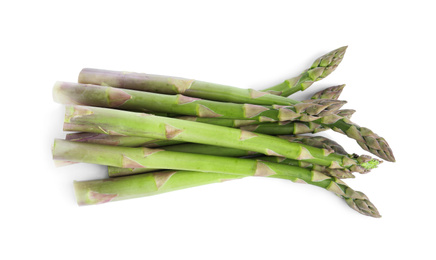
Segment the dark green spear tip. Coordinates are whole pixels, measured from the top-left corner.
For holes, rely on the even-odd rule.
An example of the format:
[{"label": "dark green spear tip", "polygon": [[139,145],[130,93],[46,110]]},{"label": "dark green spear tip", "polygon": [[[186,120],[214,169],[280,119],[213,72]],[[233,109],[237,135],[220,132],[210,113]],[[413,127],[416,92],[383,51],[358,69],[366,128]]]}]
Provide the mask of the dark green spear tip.
[{"label": "dark green spear tip", "polygon": [[364,215],[373,217],[378,218],[382,217],[381,216],[376,207],[370,202],[368,198],[364,193],[357,191],[356,192],[360,198],[346,198],[345,200],[348,205],[355,210],[360,213]]},{"label": "dark green spear tip", "polygon": [[337,114],[339,116],[344,117],[348,119],[350,119],[352,115],[356,112],[356,110],[350,109],[342,109],[344,110],[339,110]]},{"label": "dark green spear tip", "polygon": [[[330,52],[325,55],[321,56],[317,61],[318,61],[317,67],[323,67],[324,69],[322,73],[318,78],[316,81],[326,77],[332,73],[342,61],[346,50],[348,46],[344,46]],[[316,64],[314,62],[314,64],[312,66]]]},{"label": "dark green spear tip", "polygon": [[311,98],[312,99],[332,99],[337,100],[339,97],[342,91],[345,86],[345,84],[341,84],[343,85],[334,86],[324,89],[314,94]]}]

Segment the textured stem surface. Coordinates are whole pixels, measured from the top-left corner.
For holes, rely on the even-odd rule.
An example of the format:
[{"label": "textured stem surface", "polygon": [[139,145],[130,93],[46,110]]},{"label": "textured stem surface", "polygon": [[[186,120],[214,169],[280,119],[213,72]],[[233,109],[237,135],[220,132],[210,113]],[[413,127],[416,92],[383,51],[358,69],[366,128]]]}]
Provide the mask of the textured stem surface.
[{"label": "textured stem surface", "polygon": [[107,145],[121,146],[130,147],[140,147],[140,146],[152,148],[153,147],[160,147],[169,145],[173,145],[182,143],[184,142],[172,140],[163,140],[152,138],[141,137],[131,136],[122,136],[102,134],[98,133],[81,132],[79,133],[73,133],[67,134],[65,139],[67,140],[79,142],[100,144]]},{"label": "textured stem surface", "polygon": [[344,101],[328,100],[308,100],[304,102],[293,105],[285,106],[275,106],[271,107],[249,104],[241,104],[203,100],[180,95],[167,95],[130,90],[126,90],[110,87],[64,82],[58,82],[54,85],[53,92],[54,100],[59,103],[71,105],[82,105],[121,109],[125,110],[141,112],[146,111],[153,111],[169,113],[175,113],[184,115],[211,118],[249,119],[261,122],[292,120],[312,121],[333,113],[341,106],[346,103]]},{"label": "textured stem surface", "polygon": [[[87,205],[100,204],[115,201],[154,195],[177,190],[208,184],[221,182],[251,176],[251,174],[243,174],[239,175],[208,172],[182,171],[163,171],[151,173],[99,180],[85,181],[76,181],[74,184],[77,201],[79,205]],[[274,173],[266,177],[272,177],[290,180],[294,182],[311,184],[328,190],[345,200],[350,207],[360,213],[368,216],[377,217],[381,216],[375,207],[363,193],[353,190],[339,179],[330,177],[316,171],[312,171],[298,167],[276,164],[270,170]]]},{"label": "textured stem surface", "polygon": [[[243,150],[218,146],[190,143],[181,144],[162,146],[159,148],[168,151],[172,151],[199,154],[205,154],[219,156],[234,157],[253,156],[258,153]],[[286,159],[282,157],[255,157],[256,160],[263,160],[308,168],[317,170],[327,175],[340,178],[352,178],[355,176],[347,169],[331,169],[321,165],[312,164],[290,159]],[[319,136],[293,136],[283,135],[285,136],[278,136],[291,142],[297,142],[319,148],[324,148],[330,151],[346,155],[347,153],[342,146],[330,139]],[[142,139],[137,137],[125,137],[121,138],[124,142],[111,141],[111,136],[115,140],[121,139],[118,136],[114,136],[106,135],[104,139],[106,141],[101,143],[101,139],[86,139],[86,142],[118,146],[129,146],[131,147],[144,146],[142,141],[137,143],[141,145],[136,145],[136,143],[128,141],[128,139]],[[111,177],[115,177],[135,174],[153,171],[157,169],[141,168],[121,168],[108,166],[108,175]],[[67,140],[77,141],[81,142],[81,138],[67,138]],[[89,134],[94,135],[91,133],[83,133],[80,135]],[[146,148],[151,146],[145,145]],[[99,136],[103,134],[95,134]]]},{"label": "textured stem surface", "polygon": [[161,117],[151,115],[104,108],[76,106],[67,106],[64,126],[64,130],[69,131],[79,131],[101,133],[116,135],[126,135],[198,143],[234,148],[293,159],[301,160],[334,168],[341,168],[362,167],[369,170],[377,166],[380,161],[372,159],[363,162],[352,156],[340,155],[335,153],[331,153],[327,150],[287,141],[280,138],[237,129],[171,118]]},{"label": "textured stem surface", "polygon": [[292,105],[298,103],[298,101],[274,95],[266,92],[262,92],[252,89],[245,89],[200,81],[189,79],[141,73],[113,71],[97,69],[85,68],[79,73],[79,83],[91,84],[109,86],[120,88],[174,95],[177,94],[182,94],[186,96],[201,98],[211,100],[239,103],[246,103],[262,105],[271,105],[275,104],[284,105]]}]

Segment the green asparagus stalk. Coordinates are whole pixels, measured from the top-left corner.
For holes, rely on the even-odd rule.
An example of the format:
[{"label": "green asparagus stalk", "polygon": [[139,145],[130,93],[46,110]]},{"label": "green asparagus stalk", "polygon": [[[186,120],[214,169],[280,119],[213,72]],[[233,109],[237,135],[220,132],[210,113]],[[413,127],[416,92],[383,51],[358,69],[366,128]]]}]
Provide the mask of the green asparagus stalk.
[{"label": "green asparagus stalk", "polygon": [[361,127],[350,120],[344,117],[339,117],[335,115],[331,115],[318,121],[313,121],[316,123],[321,123],[322,126],[328,127],[335,131],[345,135],[357,141],[361,148],[383,159],[391,162],[395,162],[395,158],[392,151],[390,147],[385,139],[379,136],[371,130],[365,127]]},{"label": "green asparagus stalk", "polygon": [[[161,147],[161,149],[168,151],[184,152],[198,154],[203,154],[219,156],[233,157],[252,156],[257,154],[252,152],[238,149],[207,145],[190,143]],[[280,136],[280,138],[293,142],[297,142],[319,148],[323,148],[330,152],[335,152],[346,155],[344,148],[334,141],[324,137],[318,136]],[[283,162],[290,165],[305,167],[309,167],[312,169],[316,169],[330,176],[341,178],[350,178],[354,177],[349,169],[330,169],[326,167],[313,164],[305,163],[295,160],[287,159],[280,157],[274,157],[280,159],[272,161],[279,163]],[[116,177],[152,171],[156,169],[142,168],[124,168],[108,166],[108,175],[111,177]],[[359,173],[367,173],[363,171]],[[255,157],[253,158],[257,159],[259,158]],[[261,159],[264,157],[258,157]]]},{"label": "green asparagus stalk", "polygon": [[140,147],[140,146],[152,148],[155,147],[159,147],[173,145],[183,143],[179,141],[169,140],[161,140],[153,138],[149,138],[132,136],[120,136],[103,134],[95,133],[83,132],[78,133],[71,133],[66,135],[66,140],[74,141],[79,142],[92,143],[108,145],[122,146],[129,147]]},{"label": "green asparagus stalk", "polygon": [[[221,173],[220,177],[232,179],[232,175],[238,178],[249,176],[267,176],[290,179],[296,182],[304,182],[325,188],[335,193],[346,200],[349,205],[362,205],[354,200],[364,200],[363,195],[356,193],[338,179],[327,176],[319,172],[292,166],[264,161],[260,162],[255,160],[184,153],[142,148],[129,148],[82,143],[60,140],[55,140],[53,147],[53,158],[56,159],[92,163],[131,166],[168,167],[191,171],[195,169],[207,174],[211,173]],[[94,188],[88,184],[93,182],[75,182],[76,194],[80,205],[101,203],[140,196],[144,196],[143,192],[147,190],[142,184],[144,179],[134,177],[134,181],[125,186],[118,186],[110,192]],[[156,188],[160,188],[172,177],[175,172],[158,172],[147,176],[152,176]],[[203,175],[193,175],[188,182],[195,187],[199,180],[203,184],[205,180]],[[369,207],[355,207],[362,215],[369,212],[361,210]],[[370,215],[378,216],[378,212],[373,209]],[[104,180],[111,184],[118,181]],[[136,188],[141,185],[140,191]]]},{"label": "green asparagus stalk", "polygon": [[141,112],[145,110],[169,113],[175,113],[192,116],[219,118],[242,119],[252,119],[260,122],[267,121],[301,120],[306,121],[311,121],[330,114],[334,112],[343,105],[346,101],[320,100],[309,100],[305,102],[289,106],[282,106],[275,108],[264,106],[249,104],[242,104],[228,103],[205,100],[179,95],[167,95],[115,88],[102,86],[63,82],[58,82],[54,85],[53,92],[54,100],[59,103],[73,105],[85,105],[120,109]]},{"label": "green asparagus stalk", "polygon": [[299,135],[281,135],[277,137],[290,141],[288,142],[295,142],[300,143],[319,148],[323,148],[329,150],[327,151],[333,152],[339,154],[346,155],[348,154],[342,146],[336,142],[328,138],[321,136],[317,136],[309,135],[311,136]]},{"label": "green asparagus stalk", "polygon": [[[278,163],[305,168],[311,170],[315,170],[320,172],[326,175],[331,177],[335,177],[340,179],[349,178],[356,178],[349,169],[332,169],[325,166],[318,165],[304,162],[296,160],[289,159],[281,157],[269,156],[259,156],[257,157],[250,157],[258,161],[266,161]],[[124,168],[118,167],[108,166],[108,177],[117,177],[138,174],[160,170],[155,168]],[[218,154],[218,156],[228,156],[224,154]],[[208,150],[203,154],[208,154],[209,150]],[[163,147],[164,149],[167,147]]]},{"label": "green asparagus stalk", "polygon": [[[342,120],[338,117],[333,115],[327,120],[324,116],[314,117],[309,115],[306,119],[305,114],[300,116],[300,120],[305,121],[313,121],[325,127],[329,127],[338,132],[346,134],[347,136],[356,140],[363,149],[376,155],[385,160],[394,162],[395,158],[391,149],[385,139],[377,135],[371,130],[367,128],[361,127],[354,123],[348,120]],[[324,74],[328,75],[332,71],[334,70],[336,62],[342,60],[346,47],[342,47],[316,60],[310,69],[292,80],[285,81],[283,84],[276,86],[278,88],[287,89],[293,93],[299,90],[303,90],[309,86],[315,81],[323,77]],[[257,114],[255,119],[262,122],[273,121],[286,121],[285,116],[280,117],[279,113],[272,116],[268,116]],[[285,111],[288,112],[288,108],[283,108],[277,105],[273,105],[277,110],[286,109]],[[234,118],[235,114],[223,116],[224,117]],[[252,125],[251,129],[256,128],[256,133],[257,132],[262,132]],[[260,129],[269,127],[267,126],[261,126]],[[288,94],[285,89],[283,93]],[[247,117],[243,117],[239,119],[246,119]],[[295,108],[291,110],[295,113]],[[247,112],[242,112],[246,116]],[[291,117],[295,115],[292,112]],[[291,119],[294,120],[299,117]],[[286,113],[280,113],[283,115]],[[265,111],[266,113],[270,111]]]},{"label": "green asparagus stalk", "polygon": [[247,103],[261,105],[270,105],[274,104],[287,105],[292,105],[298,103],[298,101],[251,89],[243,89],[229,86],[206,82],[189,79],[141,73],[113,71],[97,69],[85,68],[80,72],[78,81],[79,83],[100,85],[109,86],[120,88],[174,95],[177,94],[193,97],[211,100],[238,103]]},{"label": "green asparagus stalk", "polygon": [[331,129],[337,132],[345,135],[357,141],[361,148],[387,161],[395,162],[395,158],[389,145],[385,139],[379,136],[370,129],[360,126],[354,123],[346,117],[342,117],[337,115],[329,115],[319,120],[315,120],[310,122],[269,122],[264,124],[243,126],[239,128],[242,130],[265,134],[282,135],[292,134],[315,133],[329,129]]},{"label": "green asparagus stalk", "polygon": [[238,128],[242,126],[252,125],[256,125],[266,123],[268,122],[260,122],[256,120],[241,120],[235,119],[215,118],[197,117],[191,116],[179,116],[174,118],[185,120],[216,125],[230,127]]},{"label": "green asparagus stalk", "polygon": [[[125,136],[114,136],[101,134],[85,133],[68,134],[66,140],[119,146],[136,147],[140,146],[149,147],[155,147],[160,142],[169,142],[165,140],[154,140],[157,142],[143,142],[149,138],[144,138]],[[257,154],[252,152],[238,149],[207,145],[202,144],[188,143],[169,145],[164,143],[160,148],[169,151],[184,152],[198,154],[205,154],[218,156],[235,157],[252,156]],[[299,142],[308,145],[320,148],[324,148],[332,152],[346,155],[347,153],[342,146],[330,139],[319,136],[292,136],[284,135],[277,137],[293,142]],[[308,168],[317,170],[329,176],[340,178],[354,178],[354,175],[347,169],[330,169],[326,167],[280,157],[256,157],[257,161],[265,158],[270,161]],[[111,177],[116,177],[154,171],[158,169],[142,168],[121,168],[108,166],[108,175]],[[95,139],[93,135],[98,136]]]},{"label": "green asparagus stalk", "polygon": [[[252,124],[257,121],[251,120],[217,119],[216,118],[204,118],[185,116],[175,118],[198,122],[230,127],[239,127],[243,129],[260,133],[275,135],[281,135],[311,133],[315,133],[329,129],[316,124],[308,122],[292,121],[286,121],[274,123],[263,123],[266,127],[257,129],[259,124],[253,127],[244,127]],[[66,139],[74,141],[96,143],[101,144],[134,147],[142,146],[147,147],[157,147],[182,143],[180,141],[168,140],[161,140],[153,138],[148,138],[132,136],[122,136],[83,132],[80,133],[71,133],[66,135]],[[350,118],[355,111],[348,109],[338,110],[338,115]]]},{"label": "green asparagus stalk", "polygon": [[[309,163],[300,161],[281,157],[271,156],[260,156],[255,158],[256,160],[261,161],[266,161],[283,164],[294,166],[296,166],[307,169],[311,170],[315,170],[328,176],[333,177],[340,179],[351,178],[356,178],[349,169],[333,169],[323,166]],[[110,168],[111,169],[124,169],[122,168],[108,167],[108,172]],[[125,171],[125,169],[121,171]]]},{"label": "green asparagus stalk", "polygon": [[[167,140],[160,140],[156,139],[131,136],[119,136],[82,132],[80,133],[71,133],[66,135],[66,140],[71,141],[90,143],[128,147],[145,147],[150,148],[166,146],[165,150],[188,152],[206,154],[225,156],[242,156],[255,154],[255,153],[239,149],[208,145],[191,143],[183,143],[176,141],[172,141],[175,143],[171,143]],[[325,137],[320,136],[288,135],[279,135],[278,137],[292,142],[296,142],[319,148],[324,148],[331,152],[335,152],[339,154],[346,155],[348,154],[341,145],[334,141]]]},{"label": "green asparagus stalk", "polygon": [[[346,118],[354,112],[354,110],[341,110],[346,117],[341,116],[342,113],[325,115],[324,112],[331,113],[338,108],[337,104],[330,104],[329,108],[319,114],[319,116],[311,116],[303,114],[299,119],[308,121],[312,120],[311,123],[291,123],[286,121],[274,123],[264,122],[264,124],[244,126],[240,129],[258,133],[280,135],[292,134],[313,133],[325,130],[330,128],[351,138],[355,139],[362,148],[388,161],[395,161],[395,158],[390,147],[384,138],[380,137],[369,129],[357,125]],[[301,105],[301,111],[310,111],[311,106],[303,103],[295,105],[297,106]],[[94,132],[101,133],[101,129],[99,128],[93,130],[89,129],[85,132]],[[205,122],[213,123],[214,119],[209,120],[202,120]],[[184,118],[184,119],[195,120],[195,117]],[[79,128],[74,128],[78,131],[83,131]],[[228,120],[226,124],[233,121]],[[247,122],[245,123],[249,124],[252,122]],[[310,106],[305,108],[304,106]]]},{"label": "green asparagus stalk", "polygon": [[320,57],[314,61],[310,68],[305,71],[298,76],[284,81],[283,83],[277,85],[263,90],[263,91],[277,94],[286,97],[291,95],[296,92],[305,90],[309,87],[315,82],[320,80],[324,78],[333,72],[342,60],[346,50],[348,46],[344,46],[328,53]]},{"label": "green asparagus stalk", "polygon": [[[209,155],[227,157],[237,157],[252,156],[258,153],[249,151],[232,148],[200,144],[188,143],[172,145],[168,146],[162,147],[159,148],[166,151],[181,152],[188,153]],[[158,170],[159,169],[153,168],[124,168],[120,167],[108,166],[108,177],[117,177],[147,172]],[[171,167],[166,167],[167,170]]]},{"label": "green asparagus stalk", "polygon": [[[175,117],[180,119],[211,124],[216,125],[231,127],[235,127],[254,132],[272,135],[304,134],[305,133],[316,133],[322,131],[328,130],[330,128],[311,122],[305,122],[296,120],[290,121],[268,122],[260,122],[253,120],[237,120],[231,119],[209,118],[204,118],[189,116],[181,117]],[[349,109],[343,109],[336,112],[337,116],[345,117],[349,119],[355,112],[355,110]]]},{"label": "green asparagus stalk", "polygon": [[263,124],[249,125],[240,127],[241,130],[270,135],[284,135],[297,134],[316,133],[330,129],[317,124],[312,122],[290,121],[282,121],[280,122],[276,122]]},{"label": "green asparagus stalk", "polygon": [[189,121],[171,118],[162,117],[141,113],[137,113],[112,109],[78,106],[67,106],[64,127],[64,131],[79,131],[101,133],[116,135],[126,135],[198,143],[234,148],[261,153],[267,155],[281,156],[287,158],[301,160],[326,166],[332,168],[354,168],[372,169],[378,165],[379,161],[375,159],[368,161],[361,161],[360,157],[356,157],[351,155],[341,155],[334,153],[330,153],[325,149],[316,148],[302,144],[294,143],[275,137],[232,128],[225,127]]},{"label": "green asparagus stalk", "polygon": [[341,85],[335,86],[333,86],[322,90],[314,94],[311,98],[312,99],[330,99],[337,100],[342,92],[342,91],[345,86],[345,84]]},{"label": "green asparagus stalk", "polygon": [[219,101],[238,103],[246,103],[262,105],[290,105],[298,103],[298,101],[279,97],[280,95],[284,97],[289,96],[295,88],[299,87],[303,90],[310,86],[314,82],[326,77],[337,67],[342,60],[346,47],[342,47],[316,59],[310,68],[298,76],[287,81],[283,84],[270,88],[263,92],[252,89],[242,89],[234,87],[188,79],[139,73],[114,71],[86,68],[80,72],[78,81],[81,83],[110,86],[118,88],[125,88],[149,92],[153,92],[167,94],[182,94],[187,96]]},{"label": "green asparagus stalk", "polygon": [[[159,148],[168,151],[186,152],[188,153],[213,155],[218,156],[234,157],[253,156],[257,153],[238,149],[191,143],[184,143],[182,144],[169,145],[165,144]],[[126,136],[121,137],[101,134],[85,133],[67,135],[67,140],[119,146],[136,147],[141,146],[148,147],[158,147],[154,145],[159,142],[164,142],[167,140],[158,140],[151,146],[147,142],[145,145],[141,138],[147,140],[147,138],[132,137]],[[324,166],[316,165],[295,160],[287,159],[280,157],[254,157],[258,160],[267,160],[279,163],[285,163],[290,165],[303,167],[317,170],[329,176],[340,178],[354,178],[354,175],[347,169],[331,169]],[[278,137],[293,142],[299,142],[308,145],[320,148],[324,148],[332,152],[346,155],[347,153],[342,146],[330,139],[319,136],[292,136],[284,135]],[[108,166],[108,175],[111,177],[116,177],[154,171],[158,169],[142,168],[121,168]],[[79,135],[79,137],[84,136],[84,138],[73,138],[68,136],[75,136]],[[91,135],[96,135],[99,137],[94,140]],[[92,138],[85,138],[88,134]],[[133,142],[137,139],[137,143]]]},{"label": "green asparagus stalk", "polygon": [[[209,172],[181,171],[162,171],[151,173],[99,180],[83,181],[75,181],[74,183],[76,198],[79,205],[92,205],[159,194],[191,187],[237,179],[253,175],[252,171],[240,175]],[[290,180],[297,183],[306,183],[320,187],[332,192],[344,200],[353,209],[362,214],[373,217],[381,217],[377,209],[369,200],[365,194],[355,191],[339,179],[326,176],[316,171],[312,171],[298,167],[275,164],[270,169],[272,174],[265,176]]]}]

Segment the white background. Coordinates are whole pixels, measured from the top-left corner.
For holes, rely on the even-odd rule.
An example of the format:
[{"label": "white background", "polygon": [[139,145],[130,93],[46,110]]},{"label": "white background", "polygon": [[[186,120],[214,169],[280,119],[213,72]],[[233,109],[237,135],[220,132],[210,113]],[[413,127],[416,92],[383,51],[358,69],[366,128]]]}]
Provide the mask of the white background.
[{"label": "white background", "polygon": [[[1,126],[0,251],[0,259],[221,259],[337,259],[342,257],[357,259],[392,259],[396,258],[435,259],[434,246],[435,221],[434,202],[435,169],[434,164],[433,104],[435,95],[435,14],[430,1],[232,1],[3,1],[0,5]],[[294,98],[302,99],[327,86],[347,83],[341,98],[349,102],[345,107],[356,109],[353,121],[369,128],[387,139],[395,153],[397,163],[384,163],[371,173],[346,182],[355,189],[366,193],[384,216],[379,220],[358,214],[332,193],[318,188],[275,179],[251,178],[194,188],[156,196],[79,208],[75,202],[72,181],[105,178],[105,167],[81,164],[60,168],[53,167],[50,148],[54,138],[62,138],[63,106],[52,102],[51,89],[55,81],[76,81],[79,71],[84,67],[131,71],[177,76],[248,88],[261,89],[297,75],[309,66],[317,56],[344,45],[349,46],[343,62],[334,73]],[[357,143],[329,130],[326,135],[340,142],[349,151],[364,154]]]}]

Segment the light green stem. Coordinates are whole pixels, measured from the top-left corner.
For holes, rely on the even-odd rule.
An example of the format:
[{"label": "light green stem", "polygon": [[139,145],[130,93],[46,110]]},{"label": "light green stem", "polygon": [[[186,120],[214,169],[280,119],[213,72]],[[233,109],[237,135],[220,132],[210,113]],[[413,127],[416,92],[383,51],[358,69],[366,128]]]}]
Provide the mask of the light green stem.
[{"label": "light green stem", "polygon": [[299,103],[294,105],[273,107],[248,104],[240,104],[205,100],[179,95],[167,95],[109,87],[65,82],[58,82],[54,85],[53,92],[54,100],[59,103],[70,105],[78,104],[82,105],[121,109],[125,110],[141,112],[148,111],[152,111],[210,118],[246,119],[264,122],[294,120],[312,121],[327,115],[332,114],[341,106],[346,103],[344,101],[328,100],[308,100],[303,103]]},{"label": "light green stem", "polygon": [[275,104],[282,105],[292,105],[298,103],[297,101],[265,92],[261,92],[253,89],[244,89],[218,84],[188,79],[166,76],[129,72],[111,71],[98,69],[84,68],[79,75],[79,83],[100,85],[131,89],[135,90],[173,95],[177,94],[211,100],[239,103],[247,103],[261,105],[271,105]]},{"label": "light green stem", "polygon": [[332,168],[351,168],[362,167],[366,169],[377,167],[378,161],[373,159],[369,161],[361,161],[359,157],[350,156],[331,153],[327,150],[296,143],[292,143],[276,137],[225,127],[164,117],[160,117],[146,114],[94,107],[72,106],[67,106],[66,113],[64,130],[69,131],[80,131],[102,133],[116,135],[125,135],[198,143],[213,145],[252,151],[268,155],[278,156],[305,161],[326,166]]},{"label": "light green stem", "polygon": [[[91,205],[147,196],[155,195],[163,193],[207,184],[223,182],[228,180],[239,179],[251,175],[250,173],[238,175],[236,174],[227,174],[208,172],[182,171],[163,171],[151,173],[143,174],[101,180],[81,181],[74,182],[76,197],[79,205]],[[279,178],[290,180],[294,182],[311,184],[328,190],[345,200],[350,207],[362,214],[373,217],[381,217],[375,206],[370,202],[366,195],[360,192],[352,190],[347,184],[338,179],[329,177],[315,171],[311,171],[302,168],[277,164],[270,164],[276,173],[267,177]]]}]

